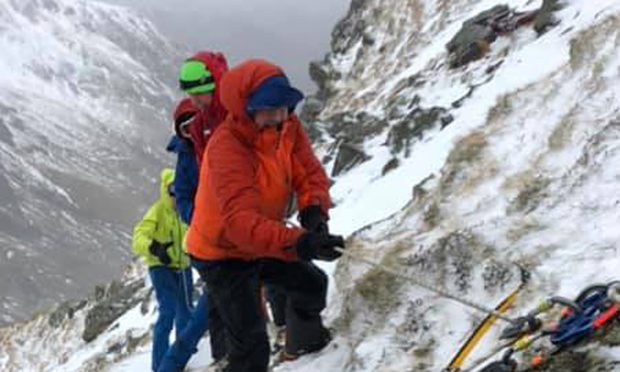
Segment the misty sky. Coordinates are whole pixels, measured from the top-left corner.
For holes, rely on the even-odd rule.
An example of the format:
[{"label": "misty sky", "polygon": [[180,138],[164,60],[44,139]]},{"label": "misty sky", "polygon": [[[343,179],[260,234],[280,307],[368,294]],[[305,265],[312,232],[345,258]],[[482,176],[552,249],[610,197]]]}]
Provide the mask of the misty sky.
[{"label": "misty sky", "polygon": [[104,0],[109,2],[130,6],[144,13],[153,20],[161,31],[173,40],[186,45],[192,50],[205,48],[222,51],[227,55],[230,65],[248,58],[258,57],[269,59],[284,68],[291,81],[306,93],[310,93],[316,89],[308,75],[308,65],[310,61],[322,59],[329,49],[331,31],[338,20],[346,14],[351,0],[228,0],[224,1],[208,0]]}]

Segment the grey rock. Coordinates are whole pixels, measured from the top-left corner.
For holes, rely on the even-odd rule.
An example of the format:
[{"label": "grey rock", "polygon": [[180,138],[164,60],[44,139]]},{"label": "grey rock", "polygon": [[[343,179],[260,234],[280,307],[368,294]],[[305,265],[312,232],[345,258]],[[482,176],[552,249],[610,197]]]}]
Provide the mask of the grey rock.
[{"label": "grey rock", "polygon": [[104,288],[100,287],[97,291],[96,297],[100,297],[100,301],[89,310],[85,319],[85,327],[82,336],[84,341],[89,342],[93,340],[100,334],[108,328],[111,324],[128,310],[141,302],[144,297],[144,292],[140,290],[144,288],[144,280],[139,280],[126,284],[115,281]]},{"label": "grey rock", "polygon": [[370,159],[370,157],[361,150],[355,146],[346,142],[342,142],[339,146],[335,162],[331,174],[334,177],[348,170],[361,163]]},{"label": "grey rock", "polygon": [[398,154],[404,151],[406,157],[409,155],[409,150],[414,139],[421,140],[425,132],[438,126],[442,129],[453,121],[453,117],[446,109],[439,107],[433,107],[429,109],[415,108],[398,123],[392,126],[388,135],[387,144],[391,149],[392,153]]},{"label": "grey rock", "polygon": [[488,45],[496,40],[498,35],[492,26],[498,20],[506,17],[511,14],[510,8],[506,5],[499,5],[482,12],[463,23],[462,27],[446,46],[447,50],[451,54],[450,61],[450,68],[456,68],[465,65],[470,62],[479,59],[487,53],[488,49]]},{"label": "grey rock", "polygon": [[303,106],[302,107],[299,117],[303,122],[307,123],[311,123],[315,121],[317,117],[324,107],[324,103],[325,102],[312,95],[307,97]]},{"label": "grey rock", "polygon": [[48,319],[48,324],[52,327],[56,328],[60,326],[65,319],[72,319],[75,313],[83,308],[87,305],[88,301],[86,300],[79,301],[66,301],[60,304],[49,314]]},{"label": "grey rock", "polygon": [[382,171],[382,176],[386,175],[389,172],[397,168],[400,164],[400,162],[398,158],[395,157],[391,159],[383,166]]},{"label": "grey rock", "polygon": [[559,22],[553,13],[561,9],[562,9],[563,5],[561,4],[561,0],[544,0],[542,5],[537,14],[534,20],[534,28],[536,32],[540,35],[544,33],[550,28],[558,24]]},{"label": "grey rock", "polygon": [[347,112],[343,112],[332,116],[324,120],[325,129],[333,138],[344,138],[348,142],[354,144],[359,144],[369,137],[379,134],[388,127],[388,123],[383,119],[371,115],[364,112],[360,112],[355,114]]},{"label": "grey rock", "polygon": [[366,23],[361,17],[362,12],[365,7],[368,0],[352,0],[349,10],[346,16],[337,23],[332,32],[331,50],[336,53],[341,53],[347,50],[363,37],[366,27]]},{"label": "grey rock", "polygon": [[318,61],[312,61],[309,66],[309,74],[312,80],[316,83],[320,90],[324,90],[326,86],[326,83],[329,77],[329,73],[326,68],[327,68],[324,62]]}]

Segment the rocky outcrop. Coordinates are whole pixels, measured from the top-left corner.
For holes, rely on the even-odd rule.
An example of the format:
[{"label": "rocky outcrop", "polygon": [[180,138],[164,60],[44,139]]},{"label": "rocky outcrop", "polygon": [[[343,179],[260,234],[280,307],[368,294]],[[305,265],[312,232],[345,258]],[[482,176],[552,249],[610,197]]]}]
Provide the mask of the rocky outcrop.
[{"label": "rocky outcrop", "polygon": [[331,174],[332,177],[335,177],[359,164],[360,164],[370,159],[371,158],[356,146],[346,142],[341,142],[338,147],[337,153],[334,165]]},{"label": "rocky outcrop", "polygon": [[497,32],[493,29],[492,24],[498,20],[507,17],[511,11],[507,5],[498,5],[477,15],[463,23],[463,25],[461,29],[446,46],[447,50],[451,54],[450,67],[455,68],[465,65],[484,56],[489,50],[489,45],[495,41],[498,36]]},{"label": "rocky outcrop", "polygon": [[76,312],[84,308],[88,304],[88,300],[82,300],[78,301],[67,301],[60,304],[55,307],[53,311],[49,314],[48,319],[48,324],[52,327],[56,328],[60,326],[64,320],[69,319],[73,319]]},{"label": "rocky outcrop", "polygon": [[423,109],[418,107],[413,110],[399,122],[391,127],[388,136],[387,143],[393,154],[397,154],[404,153],[405,157],[409,156],[410,148],[413,141],[422,139],[425,132],[436,127],[443,129],[453,121],[453,117],[446,109],[439,107],[433,107],[429,109]]},{"label": "rocky outcrop", "polygon": [[118,281],[114,281],[106,286],[98,286],[95,291],[95,299],[97,302],[88,312],[85,319],[85,326],[82,338],[87,342],[94,340],[99,334],[108,328],[111,324],[128,310],[144,300],[145,294],[143,290],[145,285],[144,279],[140,279],[129,283],[123,283]]},{"label": "rocky outcrop", "polygon": [[450,54],[449,64],[451,68],[458,68],[481,58],[489,52],[491,44],[500,36],[514,32],[519,27],[532,23],[535,30],[539,35],[558,23],[553,13],[562,8],[559,0],[544,0],[540,9],[530,12],[517,12],[506,5],[499,5],[487,10],[464,22],[461,29],[445,47]]},{"label": "rocky outcrop", "polygon": [[558,24],[559,22],[553,13],[563,8],[563,5],[561,4],[561,0],[544,0],[543,3],[534,20],[534,28],[536,32],[540,35],[547,31],[550,28]]},{"label": "rocky outcrop", "polygon": [[347,112],[339,113],[321,121],[329,135],[335,138],[341,138],[350,143],[355,144],[359,144],[368,138],[373,137],[383,132],[388,126],[388,121],[374,116],[363,111],[357,113]]}]

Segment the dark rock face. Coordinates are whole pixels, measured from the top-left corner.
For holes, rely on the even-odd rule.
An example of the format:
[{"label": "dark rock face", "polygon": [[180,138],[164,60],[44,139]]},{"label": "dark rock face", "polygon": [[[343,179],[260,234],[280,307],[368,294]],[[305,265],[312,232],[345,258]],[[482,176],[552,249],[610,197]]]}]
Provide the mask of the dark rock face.
[{"label": "dark rock face", "polygon": [[319,91],[322,91],[326,89],[326,85],[330,77],[329,72],[328,72],[324,63],[319,61],[312,61],[309,66],[309,74],[312,80],[316,83],[319,88]]},{"label": "dark rock face", "polygon": [[337,24],[332,32],[332,37],[331,48],[333,52],[340,53],[347,50],[363,37],[366,26],[365,21],[359,16],[369,0],[352,0],[348,14],[340,21]]},{"label": "dark rock face", "polygon": [[387,121],[373,116],[365,112],[353,113],[344,112],[335,115],[323,121],[326,130],[333,138],[343,138],[348,142],[354,144],[359,144],[370,137],[380,134],[388,125]]},{"label": "dark rock face", "polygon": [[302,122],[307,123],[311,123],[315,121],[319,113],[323,110],[324,106],[324,101],[321,100],[314,96],[310,96],[306,98],[306,99],[299,116]]},{"label": "dark rock face", "polygon": [[142,279],[127,283],[123,283],[116,281],[104,287],[98,286],[95,291],[95,301],[98,301],[88,312],[85,319],[85,326],[82,338],[87,342],[94,340],[98,335],[104,331],[117,319],[127,311],[144,300],[145,295],[143,290],[145,285],[144,280]]},{"label": "dark rock face", "polygon": [[507,5],[499,5],[487,10],[464,22],[461,29],[446,46],[447,50],[451,53],[450,68],[456,68],[465,65],[472,61],[479,59],[487,53],[489,49],[489,44],[495,41],[498,35],[492,26],[495,20],[508,16],[511,11]]},{"label": "dark rock face", "polygon": [[438,107],[434,107],[429,109],[425,109],[417,108],[413,110],[400,122],[392,126],[388,135],[387,143],[394,154],[398,154],[404,152],[405,156],[409,156],[410,147],[414,139],[421,140],[425,132],[438,126],[442,129],[451,123],[454,119],[445,108]]},{"label": "dark rock face", "polygon": [[386,174],[395,169],[400,165],[400,160],[399,162],[398,158],[392,158],[383,166],[382,171],[382,176],[386,175]]},{"label": "dark rock face", "polygon": [[337,154],[333,169],[331,175],[334,177],[352,168],[357,165],[366,161],[371,158],[361,150],[355,146],[348,143],[344,142],[339,145]]},{"label": "dark rock face", "polygon": [[559,22],[555,17],[553,13],[561,9],[562,9],[563,5],[561,4],[561,0],[544,0],[542,5],[537,14],[534,20],[534,28],[536,32],[540,35],[546,32],[550,28],[558,24]]},{"label": "dark rock face", "polygon": [[450,68],[458,68],[483,57],[490,50],[490,46],[499,36],[513,32],[518,28],[532,22],[536,32],[540,35],[558,23],[553,13],[562,8],[559,0],[544,0],[541,8],[533,12],[519,13],[513,10],[507,5],[499,5],[487,10],[464,22],[460,30],[446,46],[450,56]]}]

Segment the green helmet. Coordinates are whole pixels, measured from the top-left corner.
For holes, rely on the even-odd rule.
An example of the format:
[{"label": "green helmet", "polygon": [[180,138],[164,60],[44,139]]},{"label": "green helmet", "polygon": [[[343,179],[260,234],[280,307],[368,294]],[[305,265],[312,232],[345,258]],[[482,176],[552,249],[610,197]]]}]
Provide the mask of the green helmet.
[{"label": "green helmet", "polygon": [[212,93],[215,89],[215,82],[213,76],[204,63],[200,61],[191,59],[184,62],[181,68],[180,76],[179,77],[180,89],[190,95],[196,95]]}]

